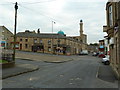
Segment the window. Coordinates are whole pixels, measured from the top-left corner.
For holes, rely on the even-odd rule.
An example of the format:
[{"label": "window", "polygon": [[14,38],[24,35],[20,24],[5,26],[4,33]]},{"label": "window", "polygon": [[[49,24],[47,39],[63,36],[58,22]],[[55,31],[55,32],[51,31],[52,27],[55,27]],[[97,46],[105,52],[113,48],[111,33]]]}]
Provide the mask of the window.
[{"label": "window", "polygon": [[51,43],[51,40],[48,40],[48,45],[52,44]]},{"label": "window", "polygon": [[28,44],[25,44],[25,48],[28,48]]},{"label": "window", "polygon": [[28,39],[25,39],[25,42],[28,42]]},{"label": "window", "polygon": [[44,43],[42,42],[44,41],[40,40],[40,44]]},{"label": "window", "polygon": [[58,40],[59,45],[60,44],[60,40]]},{"label": "window", "polygon": [[8,38],[5,39],[8,40]]},{"label": "window", "polygon": [[48,52],[52,51],[51,50],[51,47],[48,47]]},{"label": "window", "polygon": [[37,43],[37,39],[34,39],[34,43]]},{"label": "window", "polygon": [[19,40],[22,41],[22,39]]},{"label": "window", "polygon": [[111,27],[113,24],[113,20],[112,16],[113,18],[112,11],[112,5],[108,7],[110,8],[108,9],[109,11],[109,26]]}]

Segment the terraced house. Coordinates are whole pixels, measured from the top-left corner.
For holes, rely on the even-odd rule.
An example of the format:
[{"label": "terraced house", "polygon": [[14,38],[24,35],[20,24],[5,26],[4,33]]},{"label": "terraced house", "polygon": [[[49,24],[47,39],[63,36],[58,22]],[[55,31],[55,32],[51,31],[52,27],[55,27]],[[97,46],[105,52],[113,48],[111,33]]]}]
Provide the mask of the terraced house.
[{"label": "terraced house", "polygon": [[106,8],[106,15],[107,25],[105,26],[103,26],[103,32],[105,32],[109,35],[107,35],[108,45],[108,49],[110,52],[110,59],[111,65],[117,77],[120,78],[120,1],[118,2],[114,2],[111,0],[108,2],[107,1]]},{"label": "terraced house", "polygon": [[[35,31],[31,31],[27,30],[25,32],[21,32],[17,33],[16,37],[17,37],[16,43],[18,47],[17,49],[20,50],[27,51],[31,51],[45,53],[63,54],[68,54],[66,55],[73,54],[79,54],[82,49],[86,49],[87,47],[87,42],[86,38],[82,38],[81,36],[76,36],[80,38],[77,38],[73,37],[75,38],[68,36],[67,37],[65,33],[64,35],[64,32],[60,30],[60,31],[57,32],[59,33],[41,33],[39,29],[38,28],[37,33]],[[13,42],[13,39],[10,40],[12,40],[11,43]]]},{"label": "terraced house", "polygon": [[8,30],[5,26],[0,26],[0,35],[1,47],[5,48],[6,49],[10,49],[11,47],[11,45],[10,40],[13,35],[13,33]]}]

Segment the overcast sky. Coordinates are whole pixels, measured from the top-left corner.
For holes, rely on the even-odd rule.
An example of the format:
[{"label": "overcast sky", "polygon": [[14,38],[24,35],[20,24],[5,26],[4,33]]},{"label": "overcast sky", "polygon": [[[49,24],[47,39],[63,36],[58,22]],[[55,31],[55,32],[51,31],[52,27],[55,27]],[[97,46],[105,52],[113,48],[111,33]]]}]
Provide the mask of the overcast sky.
[{"label": "overcast sky", "polygon": [[99,39],[103,39],[105,33],[101,32],[103,31],[103,25],[106,25],[106,16],[105,7],[107,0],[90,0],[92,2],[89,2],[89,0],[1,0],[0,1],[0,12],[1,10],[0,19],[0,26],[4,25],[5,26],[11,31],[13,32],[14,30],[14,3],[17,2],[18,2],[18,17],[17,32],[22,32],[26,30],[33,30],[37,31],[38,27],[39,29],[40,27],[41,33],[51,33],[52,31],[52,21],[54,21],[57,23],[53,25],[53,29],[54,33],[56,33],[60,30],[64,31],[64,33],[68,36],[76,36],[80,35],[79,32],[79,23],[82,18],[84,25],[84,34],[87,34],[88,36],[88,43],[91,43],[98,42]]}]

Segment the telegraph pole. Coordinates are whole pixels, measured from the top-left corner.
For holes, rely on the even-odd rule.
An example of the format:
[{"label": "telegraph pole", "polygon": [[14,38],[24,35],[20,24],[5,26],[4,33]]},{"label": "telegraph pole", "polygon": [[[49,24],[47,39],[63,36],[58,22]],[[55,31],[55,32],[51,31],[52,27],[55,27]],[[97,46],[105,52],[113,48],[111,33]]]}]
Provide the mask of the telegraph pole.
[{"label": "telegraph pole", "polygon": [[[119,75],[119,79],[120,81],[120,0],[118,3],[118,45],[119,45],[118,49],[119,49],[118,53],[119,59],[118,57],[119,61],[119,67],[118,71]],[[120,83],[120,82],[119,82],[119,83]]]},{"label": "telegraph pole", "polygon": [[16,1],[15,5],[14,9],[15,7],[15,19],[14,32],[14,40],[13,53],[13,59],[15,62],[15,54],[16,42],[16,32],[17,20],[17,13],[18,5]]}]

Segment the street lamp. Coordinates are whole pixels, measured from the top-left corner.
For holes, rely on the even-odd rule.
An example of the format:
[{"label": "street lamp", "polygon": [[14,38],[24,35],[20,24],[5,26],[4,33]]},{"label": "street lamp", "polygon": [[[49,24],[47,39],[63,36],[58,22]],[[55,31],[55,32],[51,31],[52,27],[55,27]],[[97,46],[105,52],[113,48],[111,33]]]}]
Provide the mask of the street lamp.
[{"label": "street lamp", "polygon": [[[53,53],[53,35],[52,35],[52,39],[51,48],[52,50],[51,50]],[[53,34],[53,24],[56,24],[56,22],[52,21],[52,34]]]}]

